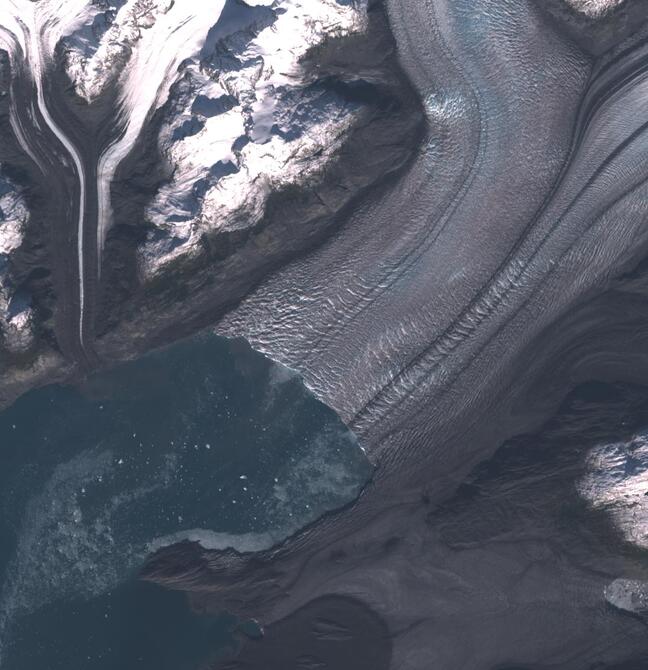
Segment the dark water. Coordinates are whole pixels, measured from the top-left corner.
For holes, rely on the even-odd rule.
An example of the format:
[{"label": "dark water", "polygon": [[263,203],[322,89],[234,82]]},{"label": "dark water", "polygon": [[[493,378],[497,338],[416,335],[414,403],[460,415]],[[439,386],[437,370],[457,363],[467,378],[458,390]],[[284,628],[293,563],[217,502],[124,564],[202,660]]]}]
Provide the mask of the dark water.
[{"label": "dark water", "polygon": [[233,546],[241,550],[266,547],[328,510],[345,504],[359,493],[371,470],[357,442],[332,411],[311,397],[295,375],[252,351],[245,343],[212,338],[188,341],[92,379],[82,389],[54,386],[28,394],[0,415],[1,468],[0,473],[0,666],[9,670],[96,668],[143,668],[192,670],[231,644],[231,619],[199,617],[190,612],[182,595],[137,582],[136,575],[146,556],[162,545],[189,538],[214,547]]},{"label": "dark water", "polygon": [[130,580],[104,595],[85,600],[60,600],[44,607],[34,614],[19,620],[13,628],[5,668],[112,668],[153,668],[161,670],[187,670],[204,667],[204,663],[238,644],[230,632],[236,623],[225,615],[218,617],[197,616],[191,613],[182,594],[167,591],[148,584]]}]

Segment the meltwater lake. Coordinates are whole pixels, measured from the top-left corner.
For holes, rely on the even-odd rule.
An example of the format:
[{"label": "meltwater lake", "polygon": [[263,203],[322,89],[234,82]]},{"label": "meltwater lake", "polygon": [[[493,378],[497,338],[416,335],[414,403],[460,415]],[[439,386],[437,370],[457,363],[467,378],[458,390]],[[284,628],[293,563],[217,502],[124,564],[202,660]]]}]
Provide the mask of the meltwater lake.
[{"label": "meltwater lake", "polygon": [[354,500],[370,476],[371,468],[356,440],[332,410],[311,397],[296,374],[253,351],[245,342],[202,335],[96,376],[79,388],[55,385],[29,393],[0,414],[0,669],[5,670],[109,670],[119,669],[198,670],[235,644],[232,616],[205,617],[192,613],[183,595],[137,580],[138,571],[147,557],[159,547],[188,539],[216,549],[230,546],[242,551],[268,547],[324,513]]}]

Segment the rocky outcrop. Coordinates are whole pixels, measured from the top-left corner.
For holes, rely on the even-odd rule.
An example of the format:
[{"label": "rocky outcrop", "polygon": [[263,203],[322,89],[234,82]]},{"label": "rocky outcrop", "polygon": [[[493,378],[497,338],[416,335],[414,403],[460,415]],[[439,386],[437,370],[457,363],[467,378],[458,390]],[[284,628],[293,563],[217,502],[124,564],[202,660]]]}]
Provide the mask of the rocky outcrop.
[{"label": "rocky outcrop", "polygon": [[[372,185],[397,172],[411,156],[424,127],[420,104],[399,68],[384,11],[372,4],[323,0],[310,4],[232,0],[202,6],[137,0],[118,2],[67,0],[48,39],[26,51],[39,54],[39,73],[50,72],[37,106],[56,138],[30,133],[31,118],[20,114],[30,103],[11,110],[12,126],[24,129],[14,137],[33,173],[60,182],[60,207],[50,227],[69,231],[54,238],[41,222],[28,226],[29,248],[39,251],[22,257],[18,274],[29,278],[41,267],[40,285],[32,293],[34,327],[39,334],[30,358],[20,360],[20,376],[28,380],[31,365],[41,370],[54,360],[68,368],[86,368],[132,355],[200,328],[237,302],[264,276],[317,245],[339,227],[344,210]],[[14,21],[23,0],[14,0],[4,11],[4,42],[12,59],[13,99],[20,91],[31,62],[23,60],[25,35]],[[36,33],[58,11],[50,2],[24,6]],[[4,360],[9,387],[14,356],[7,350]],[[66,156],[60,168],[58,149],[47,155],[61,141]],[[71,211],[62,211],[69,201],[85,203]]]},{"label": "rocky outcrop", "polygon": [[626,540],[644,549],[648,548],[648,499],[646,495],[648,488],[648,441],[645,434],[638,434],[630,440],[612,444],[597,445],[588,456],[588,471],[579,484],[579,490],[586,500],[596,509],[602,509],[612,516],[616,525]]},{"label": "rocky outcrop", "polygon": [[34,335],[32,325],[33,313],[30,305],[29,296],[21,295],[13,285],[9,267],[12,255],[22,244],[24,230],[28,224],[29,216],[26,204],[18,189],[7,176],[3,175],[0,167],[0,331],[4,347],[13,354],[19,354],[29,349],[33,343]]}]

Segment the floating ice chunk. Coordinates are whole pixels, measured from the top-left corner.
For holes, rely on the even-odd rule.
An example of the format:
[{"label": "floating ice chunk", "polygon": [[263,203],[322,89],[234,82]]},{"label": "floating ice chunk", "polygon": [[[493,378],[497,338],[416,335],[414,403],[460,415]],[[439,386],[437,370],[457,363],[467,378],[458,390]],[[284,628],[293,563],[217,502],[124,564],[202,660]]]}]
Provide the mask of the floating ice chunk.
[{"label": "floating ice chunk", "polygon": [[157,538],[148,544],[148,549],[151,553],[163,548],[177,544],[183,541],[195,542],[200,544],[204,549],[213,550],[233,549],[239,552],[247,552],[260,551],[271,547],[285,536],[281,533],[273,533],[269,532],[241,534],[220,533],[205,529],[192,529]]}]

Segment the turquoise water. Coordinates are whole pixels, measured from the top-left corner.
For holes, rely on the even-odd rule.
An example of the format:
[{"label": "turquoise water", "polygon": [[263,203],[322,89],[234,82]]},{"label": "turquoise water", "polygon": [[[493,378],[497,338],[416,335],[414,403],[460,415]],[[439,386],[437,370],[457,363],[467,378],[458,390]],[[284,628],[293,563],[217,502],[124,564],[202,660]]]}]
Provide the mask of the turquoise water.
[{"label": "turquoise water", "polygon": [[0,666],[9,670],[96,668],[199,669],[210,657],[231,644],[232,619],[198,617],[188,610],[183,595],[137,582],[135,574],[147,556],[157,548],[184,539],[199,540],[208,547],[232,546],[241,550],[265,548],[327,511],[354,499],[370,474],[370,467],[359,445],[333,412],[310,396],[297,376],[251,350],[244,342],[205,337],[185,342],[93,378],[81,388],[53,386],[30,393],[0,415],[0,575]]}]

